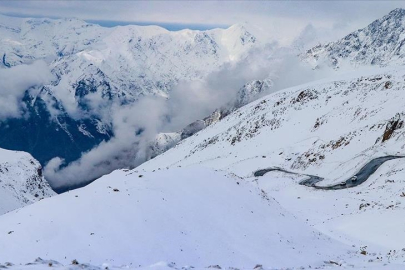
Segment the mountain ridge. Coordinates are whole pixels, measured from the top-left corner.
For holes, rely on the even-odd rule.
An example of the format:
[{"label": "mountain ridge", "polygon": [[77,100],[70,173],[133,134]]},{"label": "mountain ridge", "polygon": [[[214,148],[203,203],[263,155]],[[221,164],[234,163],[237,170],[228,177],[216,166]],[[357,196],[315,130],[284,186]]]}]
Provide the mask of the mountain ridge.
[{"label": "mountain ridge", "polygon": [[382,65],[382,66],[395,64],[400,65],[404,64],[405,47],[402,46],[405,44],[405,36],[402,34],[405,28],[405,9],[397,8],[381,18],[374,21],[364,28],[357,30],[336,41],[325,44],[316,46],[308,50],[302,57],[307,61],[314,66],[321,65],[326,65],[339,68],[339,66],[348,64],[353,65]]}]

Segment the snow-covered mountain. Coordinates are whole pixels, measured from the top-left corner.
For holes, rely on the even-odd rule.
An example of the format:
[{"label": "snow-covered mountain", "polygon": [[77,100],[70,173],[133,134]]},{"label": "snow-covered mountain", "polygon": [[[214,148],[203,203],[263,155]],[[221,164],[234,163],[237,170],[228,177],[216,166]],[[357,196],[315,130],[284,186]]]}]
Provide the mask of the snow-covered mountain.
[{"label": "snow-covered mountain", "polygon": [[307,51],[303,57],[314,66],[327,64],[337,68],[343,65],[350,64],[357,66],[360,65],[380,65],[405,64],[405,37],[404,33],[405,29],[405,10],[398,8],[381,18],[376,20],[366,27],[351,33],[339,40],[323,45],[319,45]]},{"label": "snow-covered mountain", "polygon": [[[349,178],[374,157],[390,155],[404,156],[403,126],[405,98],[403,94],[405,69],[385,68],[327,79],[274,93],[243,107],[181,142],[173,148],[133,170],[119,170],[101,178],[86,187],[47,199],[0,217],[0,250],[8,260],[18,264],[30,261],[37,257],[56,260],[67,265],[73,260],[95,264],[148,266],[160,261],[167,262],[159,264],[179,268],[186,266],[203,267],[228,267],[251,268],[261,264],[265,268],[299,267],[324,268],[335,266],[399,269],[403,266],[405,232],[403,228],[405,209],[402,202],[404,195],[403,179],[404,159],[391,160],[381,165],[366,182],[355,187],[336,190],[321,190],[298,184],[309,174],[326,178],[320,185],[339,183]],[[253,172],[267,168],[280,168],[294,173],[271,172],[261,177],[255,177]],[[36,216],[38,221],[32,225],[31,216]]]},{"label": "snow-covered mountain", "polygon": [[[319,45],[309,50],[301,56],[305,62],[309,62],[313,66],[321,66],[326,63],[336,68],[341,67],[341,63],[346,61],[356,66],[379,65],[389,65],[402,63],[403,54],[401,50],[403,41],[402,34],[405,27],[405,9],[395,9],[382,18],[375,21],[368,26],[355,32],[351,33],[342,39],[325,45]],[[192,123],[182,131],[175,133],[159,134],[151,146],[152,152],[152,157],[162,153],[176,144],[182,139],[186,138],[228,115],[232,111],[243,106],[260,96],[262,85],[267,89],[271,88],[272,81],[254,81],[247,84],[239,91],[238,96],[239,101],[234,105],[228,107],[231,109],[224,109],[215,111],[210,117]],[[251,94],[245,96],[245,92]],[[211,118],[216,119],[212,123]]]},{"label": "snow-covered mountain", "polygon": [[204,31],[183,30],[179,31],[171,31],[155,26],[129,26],[106,28],[75,19],[46,19],[34,18],[30,19],[16,18],[0,15],[0,55],[2,59],[0,69],[12,69],[16,66],[39,60],[46,61],[54,79],[49,83],[28,88],[22,100],[21,113],[25,117],[3,119],[0,124],[0,147],[29,152],[44,165],[54,157],[61,157],[68,163],[79,158],[81,154],[88,151],[103,141],[107,141],[114,136],[114,126],[110,118],[113,104],[124,105],[131,104],[145,96],[155,95],[170,98],[170,91],[179,81],[198,80],[218,69],[226,63],[234,63],[246,56],[250,49],[260,46],[261,42],[244,25],[234,25],[227,29],[216,29]]},{"label": "snow-covered mountain", "polygon": [[[405,142],[405,110],[405,68],[400,66],[375,67],[371,70],[360,70],[290,88],[274,93],[241,107],[251,99],[250,94],[261,94],[266,81],[255,81],[240,90],[240,102],[193,123],[178,132],[159,134],[151,148],[152,153],[166,152],[132,170],[117,170],[85,187],[46,199],[13,212],[0,216],[0,254],[17,265],[32,261],[38,257],[55,260],[65,265],[78,261],[115,267],[211,268],[252,268],[256,269],[301,268],[328,268],[337,267],[377,269],[400,269],[404,268],[405,214],[404,200]],[[355,184],[357,179],[365,176],[358,172],[376,157],[395,156],[399,158],[372,167],[365,182]],[[384,58],[385,50],[376,42],[374,57]],[[88,96],[87,83],[82,83],[78,92]],[[319,183],[303,185],[302,179],[316,178]],[[358,58],[359,65],[375,64]],[[274,169],[261,176],[257,172],[264,169]],[[403,11],[395,9],[386,19]],[[36,265],[46,265],[49,261],[38,260]],[[339,189],[326,189],[335,185],[339,185]],[[375,25],[392,26],[380,22]],[[380,64],[397,64],[389,61]]]},{"label": "snow-covered mountain", "polygon": [[[21,101],[22,117],[2,120],[0,124],[0,147],[30,152],[43,166],[54,157],[60,157],[68,164],[104,141],[108,141],[115,136],[114,125],[111,115],[116,108],[123,105],[133,104],[145,96],[158,96],[170,99],[172,88],[181,81],[202,80],[208,75],[231,63],[237,63],[244,59],[253,50],[263,45],[263,41],[245,25],[235,25],[227,29],[216,29],[204,31],[183,30],[174,32],[153,26],[144,27],[134,26],[107,28],[91,24],[76,19],[25,19],[0,16],[0,54],[2,58],[1,69],[8,69],[40,59],[45,60],[54,78],[51,82],[29,88]],[[356,65],[401,63],[402,55],[401,48],[404,10],[397,9],[367,27],[350,34],[341,40],[311,49],[303,56],[305,61],[321,66],[324,61],[340,67],[347,60]],[[260,96],[263,88],[271,88],[272,82],[263,78],[256,78],[252,81],[246,81],[235,87],[235,91],[241,89],[237,95],[239,103],[219,108],[210,116],[192,123],[182,131],[167,130],[168,134],[158,136],[151,146],[151,157],[163,152],[177,143],[179,138],[185,138],[223,117],[233,110]],[[266,87],[261,86],[265,82]]]},{"label": "snow-covered mountain", "polygon": [[205,31],[195,31],[191,30],[171,31],[155,26],[128,26],[109,28],[105,28],[75,19],[52,20],[48,19],[20,19],[1,16],[0,20],[1,38],[0,49],[3,59],[3,68],[29,62],[38,59],[54,59],[51,65],[53,72],[58,76],[58,80],[48,87],[55,95],[60,96],[58,92],[69,93],[71,98],[81,94],[89,94],[77,89],[80,86],[102,92],[109,97],[117,96],[132,99],[138,96],[152,93],[166,95],[176,81],[199,78],[214,70],[224,63],[230,61],[235,61],[241,57],[259,41],[243,25],[234,25],[227,29],[216,29]]},{"label": "snow-covered mountain", "polygon": [[[405,42],[405,37],[403,34],[405,27],[405,10],[398,8],[381,18],[376,20],[366,27],[349,34],[340,40],[323,45],[319,45],[310,49],[304,54],[300,55],[303,61],[309,63],[311,66],[319,68],[325,65],[344,70],[349,65],[356,67],[377,65],[382,66],[404,64],[403,60],[405,56],[403,46]],[[151,148],[159,154],[162,153],[180,141],[178,135],[170,139],[167,135],[165,140],[159,135]],[[264,82],[267,84],[266,89],[271,88],[272,81],[252,81],[240,90],[253,89],[251,96],[258,98],[260,95],[256,89],[261,89],[260,84]],[[217,116],[218,120],[229,114],[229,112],[246,104],[255,99],[248,98],[245,102],[232,106],[230,110],[219,110],[213,113],[212,117]],[[199,120],[184,129],[188,130],[191,129],[190,136],[209,125],[203,120]],[[242,102],[244,95],[244,91],[240,91],[238,97]],[[182,134],[182,132],[170,134]],[[183,138],[189,137],[187,136],[180,136]]]},{"label": "snow-covered mountain", "polygon": [[12,151],[0,149],[0,215],[13,210],[35,202],[51,196],[55,194],[43,177],[42,168],[38,161],[33,158],[28,153]]}]

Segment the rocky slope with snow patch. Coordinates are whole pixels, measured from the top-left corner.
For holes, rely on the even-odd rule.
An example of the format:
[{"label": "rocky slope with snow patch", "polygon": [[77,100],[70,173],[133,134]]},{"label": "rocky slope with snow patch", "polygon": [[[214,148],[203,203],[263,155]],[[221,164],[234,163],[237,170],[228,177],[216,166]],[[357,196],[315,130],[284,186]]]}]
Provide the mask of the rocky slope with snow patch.
[{"label": "rocky slope with snow patch", "polygon": [[[402,121],[404,113],[402,109],[404,69],[385,68],[343,75],[284,90],[267,96],[235,111],[220,121],[208,127],[194,136],[182,142],[172,150],[156,158],[154,162],[146,163],[140,167],[155,166],[161,162],[162,167],[201,163],[211,160],[219,159],[217,166],[222,166],[239,158],[232,158],[232,153],[245,149],[246,145],[255,144],[246,151],[253,156],[259,156],[271,153],[277,165],[282,165],[303,172],[312,172],[325,162],[330,169],[336,166],[335,162],[338,157],[349,160],[359,155],[370,157],[381,151],[387,152],[391,149],[391,154],[401,153],[402,146],[400,138],[403,131]],[[299,152],[293,145],[299,144]],[[223,153],[222,148],[231,150]]]},{"label": "rocky slope with snow patch", "polygon": [[42,175],[42,168],[38,161],[33,158],[28,153],[4,150],[5,149],[0,149],[0,215],[51,196],[55,194]]}]

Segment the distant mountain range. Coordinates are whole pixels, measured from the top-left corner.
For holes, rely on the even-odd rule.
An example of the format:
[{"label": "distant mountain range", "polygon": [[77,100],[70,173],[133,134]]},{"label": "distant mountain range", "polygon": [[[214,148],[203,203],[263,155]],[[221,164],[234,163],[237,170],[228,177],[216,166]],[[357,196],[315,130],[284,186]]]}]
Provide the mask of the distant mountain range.
[{"label": "distant mountain range", "polygon": [[227,29],[216,29],[205,31],[184,30],[173,32],[154,26],[129,26],[106,28],[75,19],[25,19],[0,16],[0,51],[1,59],[0,68],[8,69],[37,60],[45,60],[55,78],[50,84],[36,85],[26,90],[22,107],[24,117],[3,119],[0,123],[0,147],[29,152],[44,165],[53,157],[61,157],[68,163],[79,158],[83,152],[88,151],[103,141],[108,141],[114,134],[112,123],[108,116],[108,112],[113,104],[131,104],[145,96],[154,96],[169,97],[171,88],[181,80],[199,80],[225,63],[237,61],[245,56],[249,50],[260,44],[259,40],[242,25],[235,25]]}]

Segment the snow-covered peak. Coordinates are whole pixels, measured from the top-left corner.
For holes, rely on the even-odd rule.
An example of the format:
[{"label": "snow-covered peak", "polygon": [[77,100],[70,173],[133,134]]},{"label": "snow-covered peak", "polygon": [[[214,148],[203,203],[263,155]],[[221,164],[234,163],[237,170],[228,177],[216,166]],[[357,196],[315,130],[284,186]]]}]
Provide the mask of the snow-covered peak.
[{"label": "snow-covered peak", "polygon": [[[105,75],[105,79],[114,90],[112,91],[124,93],[126,97],[130,99],[140,95],[156,94],[166,96],[172,87],[180,80],[191,80],[200,79],[209,73],[216,70],[226,62],[238,60],[257,44],[256,38],[242,27],[232,27],[228,29],[216,29],[204,31],[185,30],[177,31],[169,31],[163,28],[155,26],[125,26],[113,28],[101,38],[95,38],[89,46],[69,58],[62,58],[54,63],[55,68],[74,66],[81,66],[83,71],[85,66],[94,65]],[[70,67],[71,72],[65,72],[64,76],[69,85],[63,87],[68,88],[90,74],[78,72],[76,68]]]},{"label": "snow-covered peak", "polygon": [[[2,60],[0,68],[6,68],[40,59],[53,60],[50,67],[58,79],[46,88],[57,97],[59,93],[75,93],[75,86],[83,83],[88,84],[96,74],[103,74],[103,78],[89,86],[95,89],[100,85],[108,85],[114,97],[119,96],[127,98],[126,102],[136,99],[140,95],[156,95],[167,96],[173,86],[180,80],[191,80],[200,79],[219,68],[225,63],[243,58],[254,47],[259,46],[258,38],[248,31],[245,25],[235,25],[225,29],[215,29],[203,31],[192,30],[170,31],[158,26],[142,26],[132,25],[107,28],[92,24],[76,19],[34,19],[11,18],[9,22],[7,16],[0,16],[0,23],[0,43],[0,56]],[[74,96],[60,100],[65,107],[74,108],[76,104],[65,104],[65,102],[75,103]]]},{"label": "snow-covered peak", "polygon": [[57,19],[35,18],[17,18],[2,16],[0,18],[0,53],[3,58],[4,56],[3,67],[6,63],[12,66],[24,63],[29,63],[34,60],[48,58],[56,58],[71,55],[90,47],[94,43],[103,36],[112,30],[111,29],[103,28],[97,25],[87,23],[78,19]]},{"label": "snow-covered peak", "polygon": [[346,62],[355,65],[377,65],[400,64],[405,63],[405,10],[398,8],[392,11],[383,17],[374,21],[366,27],[353,32],[339,40],[325,45],[319,45],[307,51],[305,58],[315,65],[321,65],[325,62],[329,65],[336,67],[340,67]]},{"label": "snow-covered peak", "polygon": [[218,69],[229,61],[236,61],[246,56],[251,49],[259,45],[258,39],[248,31],[246,27],[241,25],[234,25],[227,29],[215,29],[203,31],[192,30],[170,31],[158,26],[142,26],[132,25],[107,28],[92,24],[76,19],[31,19],[13,18],[8,22],[8,17],[2,16],[0,20],[0,25],[6,25],[0,31],[0,68],[8,68],[40,59],[44,59],[49,63],[49,67],[56,76],[56,80],[46,86],[47,91],[54,96],[67,111],[71,115],[78,115],[78,101],[75,95],[78,86],[85,85],[92,92],[108,93],[108,99],[119,98],[122,103],[132,102],[140,96],[149,95],[156,95],[168,97],[171,89],[181,80],[197,80]]},{"label": "snow-covered peak", "polygon": [[224,30],[222,30],[221,39],[221,44],[227,49],[229,56],[229,60],[234,61],[238,60],[243,54],[246,51],[246,47],[253,47],[257,41],[257,39],[252,33],[248,31],[245,25],[241,24],[235,24]]},{"label": "snow-covered peak", "polygon": [[404,17],[405,15],[405,9],[401,8],[397,8],[393,10],[387,15],[384,17],[396,17],[396,18],[400,17]]}]

